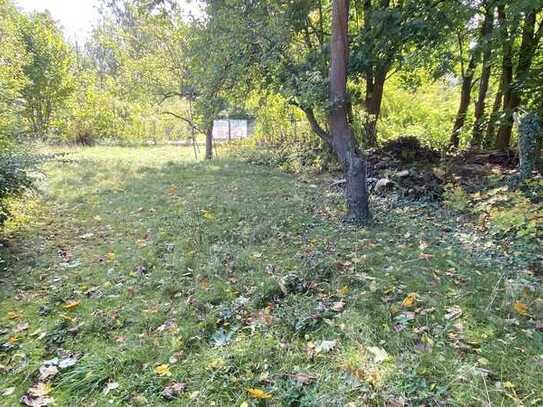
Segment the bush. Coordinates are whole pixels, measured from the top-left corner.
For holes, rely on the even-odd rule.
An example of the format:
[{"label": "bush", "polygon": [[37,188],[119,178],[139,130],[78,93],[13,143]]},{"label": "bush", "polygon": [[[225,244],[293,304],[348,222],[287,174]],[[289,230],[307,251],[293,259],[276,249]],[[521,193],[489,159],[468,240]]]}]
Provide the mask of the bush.
[{"label": "bush", "polygon": [[24,152],[19,152],[11,150],[5,150],[0,152],[0,225],[4,223],[9,216],[9,212],[7,202],[9,198],[17,196],[26,191],[32,189],[33,183],[32,173],[37,170],[38,164],[44,160],[44,157],[34,155]]}]

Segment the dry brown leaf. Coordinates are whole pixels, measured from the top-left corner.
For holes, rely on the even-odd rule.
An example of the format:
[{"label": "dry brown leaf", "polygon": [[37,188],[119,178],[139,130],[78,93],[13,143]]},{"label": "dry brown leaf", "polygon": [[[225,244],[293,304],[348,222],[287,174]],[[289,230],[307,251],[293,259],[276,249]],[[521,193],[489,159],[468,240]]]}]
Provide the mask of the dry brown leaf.
[{"label": "dry brown leaf", "polygon": [[522,316],[526,316],[529,314],[527,305],[520,301],[516,301],[513,303],[513,307],[516,313]]},{"label": "dry brown leaf", "polygon": [[184,392],[186,388],[186,384],[185,383],[177,382],[172,382],[165,387],[161,394],[164,398],[168,400],[172,400],[176,398],[182,393]]},{"label": "dry brown leaf", "polygon": [[312,383],[316,380],[316,376],[305,373],[297,373],[292,376],[292,377],[298,384],[303,385],[307,385]]}]

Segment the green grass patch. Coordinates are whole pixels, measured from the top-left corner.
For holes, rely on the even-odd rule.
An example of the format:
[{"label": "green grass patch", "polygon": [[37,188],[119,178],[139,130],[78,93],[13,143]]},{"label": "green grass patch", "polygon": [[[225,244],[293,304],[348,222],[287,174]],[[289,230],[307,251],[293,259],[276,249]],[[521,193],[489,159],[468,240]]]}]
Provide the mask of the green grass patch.
[{"label": "green grass patch", "polygon": [[[318,178],[309,183],[277,171],[224,158],[208,163],[193,161],[190,148],[172,147],[102,147],[61,149],[69,154],[47,164],[39,193],[19,203],[5,233],[10,245],[1,249],[3,269],[0,273],[0,365],[0,405],[18,405],[20,397],[39,380],[39,369],[45,361],[69,354],[77,357],[77,364],[61,370],[51,380],[51,395],[58,405],[150,405],[223,406],[257,405],[298,406],[394,405],[541,405],[543,401],[543,352],[541,275],[526,269],[531,252],[514,252],[442,208],[410,203],[372,202],[375,220],[367,229],[341,224],[342,197]],[[173,381],[187,384],[174,402],[166,401],[161,392]],[[263,401],[249,397],[248,389],[260,389],[272,398]],[[156,373],[159,366],[167,365],[167,373]]]}]

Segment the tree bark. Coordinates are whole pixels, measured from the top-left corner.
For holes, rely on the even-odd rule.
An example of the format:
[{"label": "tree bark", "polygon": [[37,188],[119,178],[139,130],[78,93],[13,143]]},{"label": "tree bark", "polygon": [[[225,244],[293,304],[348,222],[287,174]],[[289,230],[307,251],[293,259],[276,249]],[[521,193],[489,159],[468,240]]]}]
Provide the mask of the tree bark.
[{"label": "tree bark", "polygon": [[348,40],[349,0],[334,0],[332,15],[331,59],[330,72],[330,103],[329,122],[331,133],[331,144],[343,167],[346,179],[346,188],[345,192],[348,210],[346,219],[350,221],[364,221],[370,217],[366,174],[367,170],[365,158],[359,150],[348,121],[346,85],[347,81],[347,67],[349,51]]},{"label": "tree bark", "polygon": [[495,146],[496,138],[495,129],[496,131],[496,120],[499,112],[500,112],[503,100],[503,79],[500,79],[500,82],[498,90],[495,96],[491,114],[487,126],[486,137],[484,141],[483,146],[486,148],[493,146]]},{"label": "tree bark", "polygon": [[[458,147],[460,142],[460,134],[464,126],[467,113],[471,100],[471,93],[475,72],[480,60],[483,48],[487,39],[489,32],[492,28],[493,14],[493,9],[488,8],[481,26],[480,33],[477,43],[472,50],[470,60],[466,71],[462,73],[462,85],[460,102],[450,141],[450,146]],[[480,86],[487,87],[483,89],[483,107],[484,105],[484,98],[488,84],[488,78],[491,72],[488,72],[485,85],[482,80]],[[481,98],[481,91],[479,96]]]},{"label": "tree bark", "polygon": [[212,160],[213,156],[213,124],[212,124],[207,127],[206,132],[206,140],[205,159],[208,160]]},{"label": "tree bark", "polygon": [[482,29],[482,35],[483,39],[482,46],[484,47],[483,54],[483,66],[479,85],[478,96],[475,106],[475,113],[474,111],[475,120],[473,129],[472,146],[482,147],[485,116],[485,103],[489,85],[492,67],[491,65],[492,55],[491,39],[494,27],[494,14],[495,6],[486,3],[485,18]]},{"label": "tree bark", "polygon": [[388,68],[381,66],[374,69],[370,67],[366,75],[366,87],[365,104],[367,116],[365,119],[365,141],[367,146],[374,147],[377,145],[377,122],[380,114],[384,89]]},{"label": "tree bark", "polygon": [[[369,147],[375,147],[377,144],[377,124],[381,110],[384,87],[390,65],[386,56],[380,60],[370,65],[366,70],[365,76],[366,84],[365,105],[366,117],[364,120],[365,144]],[[372,16],[376,8],[385,9],[390,6],[390,0],[383,0],[377,5],[373,4],[371,0],[364,0],[363,4],[364,16],[364,23],[367,28],[372,24]]]},{"label": "tree bark", "polygon": [[450,145],[454,147],[458,147],[460,143],[460,134],[464,125],[471,98],[471,92],[474,73],[477,63],[476,51],[470,59],[467,71],[463,78],[460,102],[452,132],[450,141]]},{"label": "tree bark", "polygon": [[515,71],[513,61],[513,45],[514,37],[507,29],[505,6],[501,5],[498,8],[498,16],[507,31],[507,37],[504,43],[503,59],[504,97],[504,120],[501,125],[496,143],[496,148],[503,150],[509,147],[513,125],[513,115],[521,104],[522,100],[520,91],[518,85],[524,81],[529,72],[535,51],[541,36],[542,25],[536,34],[535,32],[536,18],[536,14],[540,9],[532,9],[525,12],[522,33],[522,37],[518,55],[518,62]]}]

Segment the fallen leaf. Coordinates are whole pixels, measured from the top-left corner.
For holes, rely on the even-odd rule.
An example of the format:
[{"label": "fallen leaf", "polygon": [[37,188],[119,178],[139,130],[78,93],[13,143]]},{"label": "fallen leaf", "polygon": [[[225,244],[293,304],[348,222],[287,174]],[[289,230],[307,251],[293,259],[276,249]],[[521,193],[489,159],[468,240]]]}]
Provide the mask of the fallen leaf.
[{"label": "fallen leaf", "polygon": [[331,309],[337,312],[341,312],[344,308],[345,306],[345,302],[342,301],[338,301],[333,303]]},{"label": "fallen leaf", "polygon": [[513,303],[513,307],[517,314],[521,315],[522,316],[526,316],[529,314],[528,311],[528,306],[520,301],[516,301]]},{"label": "fallen leaf", "polygon": [[81,301],[79,300],[71,300],[66,302],[63,308],[68,309],[73,309],[79,306]]},{"label": "fallen leaf", "polygon": [[291,377],[299,384],[302,385],[307,385],[312,383],[316,380],[316,376],[305,373],[297,373]]},{"label": "fallen leaf", "polygon": [[251,398],[260,399],[271,399],[272,397],[272,395],[260,389],[252,388],[248,388],[247,391],[249,395]]},{"label": "fallen leaf", "polygon": [[9,320],[16,320],[21,319],[21,314],[20,314],[16,311],[9,311],[7,315]]},{"label": "fallen leaf", "polygon": [[454,306],[447,309],[447,313],[445,316],[446,319],[451,321],[456,319],[460,317],[463,313],[462,309],[458,306]]},{"label": "fallen leaf", "polygon": [[48,395],[51,391],[52,389],[51,385],[46,383],[41,382],[36,385],[28,390],[28,394],[33,397],[37,397],[44,396]]},{"label": "fallen leaf", "polygon": [[119,383],[115,382],[108,382],[105,387],[103,391],[104,395],[106,395],[111,391],[116,389],[119,387]]},{"label": "fallen leaf", "polygon": [[185,383],[177,382],[173,382],[171,383],[165,387],[161,394],[161,396],[168,400],[172,400],[176,398],[182,393],[184,392],[186,388],[186,384]]},{"label": "fallen leaf", "polygon": [[381,363],[386,360],[388,356],[387,352],[383,349],[378,347],[372,346],[367,348],[369,352],[373,354],[375,363]]},{"label": "fallen leaf", "polygon": [[39,376],[39,380],[43,382],[48,380],[54,377],[58,374],[58,369],[55,365],[47,366],[44,365],[39,368],[40,375]]},{"label": "fallen leaf", "polygon": [[339,295],[343,297],[347,296],[347,295],[349,292],[349,287],[345,286],[341,288],[338,291]]},{"label": "fallen leaf", "polygon": [[158,366],[154,369],[154,370],[156,374],[163,377],[166,376],[170,376],[172,375],[169,369],[169,365],[167,364],[162,364]]},{"label": "fallen leaf", "polygon": [[324,340],[320,342],[315,346],[315,352],[318,353],[325,353],[329,352],[335,348],[337,344],[337,340]]},{"label": "fallen leaf", "polygon": [[165,323],[160,326],[156,329],[157,332],[172,331],[176,329],[177,327],[176,323],[173,321],[166,321]]},{"label": "fallen leaf", "polygon": [[29,407],[46,407],[53,404],[54,400],[52,398],[48,397],[38,396],[40,397],[34,397],[27,394],[25,394],[21,399],[21,403],[26,406]]},{"label": "fallen leaf", "polygon": [[15,387],[11,387],[3,390],[1,394],[3,395],[1,396],[7,397],[11,395],[15,392],[16,388]]},{"label": "fallen leaf", "polygon": [[65,369],[74,366],[78,361],[78,359],[73,357],[70,357],[63,359],[58,362],[58,365],[60,369]]},{"label": "fallen leaf", "polygon": [[29,324],[27,323],[19,323],[15,328],[15,332],[17,333],[22,332],[28,329],[29,328]]},{"label": "fallen leaf", "polygon": [[402,307],[407,308],[413,307],[417,298],[417,294],[413,292],[407,295],[402,302]]},{"label": "fallen leaf", "polygon": [[202,217],[207,220],[210,221],[214,220],[216,217],[213,213],[206,210],[203,210],[202,213]]}]

